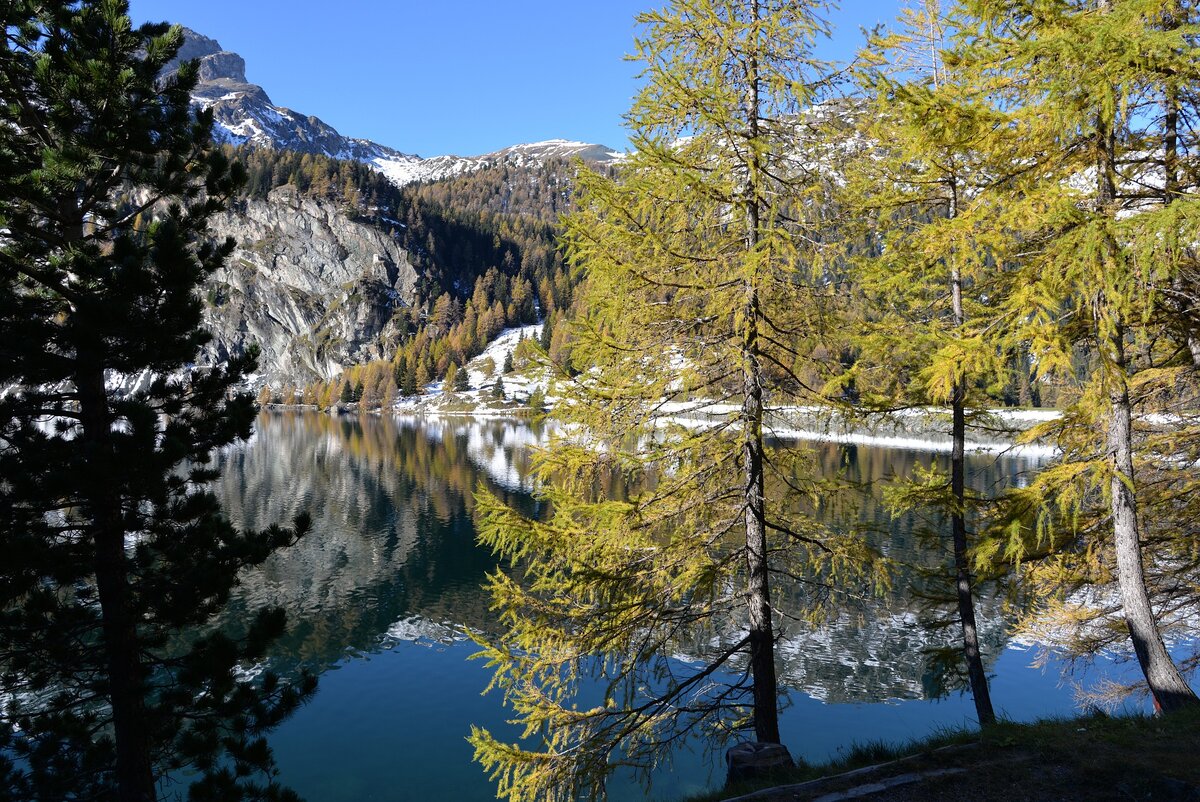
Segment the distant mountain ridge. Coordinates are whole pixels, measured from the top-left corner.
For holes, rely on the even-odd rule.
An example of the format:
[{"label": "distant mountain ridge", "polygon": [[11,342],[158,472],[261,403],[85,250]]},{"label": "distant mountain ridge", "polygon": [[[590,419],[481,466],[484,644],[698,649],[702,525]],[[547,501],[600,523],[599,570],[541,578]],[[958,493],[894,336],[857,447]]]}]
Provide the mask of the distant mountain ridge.
[{"label": "distant mountain ridge", "polygon": [[492,153],[467,157],[448,155],[427,158],[405,153],[369,140],[346,137],[318,118],[275,105],[262,87],[247,81],[245,73],[245,60],[235,52],[224,50],[216,40],[185,28],[185,41],[175,62],[166,66],[166,75],[175,69],[180,61],[199,59],[199,81],[192,95],[195,104],[213,111],[215,138],[231,144],[290,150],[361,162],[376,170],[398,186],[416,182],[442,180],[487,167],[506,163],[521,166],[539,164],[550,158],[578,158],[597,163],[608,163],[620,159],[620,153],[602,145],[558,139],[512,146]]}]

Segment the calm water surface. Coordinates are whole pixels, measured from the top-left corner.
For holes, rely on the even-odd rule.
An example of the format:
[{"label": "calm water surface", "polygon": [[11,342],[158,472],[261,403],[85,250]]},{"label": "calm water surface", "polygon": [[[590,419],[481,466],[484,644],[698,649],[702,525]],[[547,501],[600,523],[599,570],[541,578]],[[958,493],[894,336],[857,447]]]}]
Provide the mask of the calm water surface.
[{"label": "calm water surface", "polygon": [[[269,603],[287,608],[291,629],[270,655],[271,668],[286,675],[306,668],[321,675],[317,695],[271,737],[284,782],[311,802],[354,800],[492,800],[495,790],[475,764],[465,739],[471,723],[511,733],[498,694],[481,695],[491,674],[471,656],[477,649],[464,634],[496,627],[481,583],[495,561],[474,543],[473,492],[481,481],[530,514],[537,511],[528,491],[529,449],[547,435],[541,426],[509,421],[421,420],[286,413],[262,416],[252,441],[224,454],[219,494],[235,525],[259,528],[309,511],[315,521],[312,534],[246,577],[226,616],[226,627],[236,630],[248,611]],[[894,597],[843,613],[817,630],[791,628],[780,652],[780,682],[790,690],[790,705],[782,717],[783,739],[795,756],[820,761],[859,741],[901,741],[973,721],[973,704],[959,692],[940,697],[927,649],[953,633],[932,636],[905,594],[916,573],[900,575]],[[939,526],[916,515],[889,518],[880,499],[882,484],[942,457],[890,449],[813,445],[820,466],[864,484],[851,506],[856,524],[874,527],[880,548],[909,564],[936,564],[944,558],[924,544],[923,534]],[[1004,716],[1027,719],[1074,710],[1073,688],[1054,669],[1031,668],[1033,652],[1005,643],[999,601],[984,598],[980,610],[995,705]],[[720,757],[684,753],[654,781],[653,799],[671,799],[723,782]],[[981,457],[971,459],[972,484],[982,492],[1020,481],[1038,466],[1030,459]],[[618,780],[614,799],[645,799],[638,786]],[[1104,671],[1125,676],[1127,667],[1097,666],[1086,682]],[[835,504],[814,512],[832,516]]]}]

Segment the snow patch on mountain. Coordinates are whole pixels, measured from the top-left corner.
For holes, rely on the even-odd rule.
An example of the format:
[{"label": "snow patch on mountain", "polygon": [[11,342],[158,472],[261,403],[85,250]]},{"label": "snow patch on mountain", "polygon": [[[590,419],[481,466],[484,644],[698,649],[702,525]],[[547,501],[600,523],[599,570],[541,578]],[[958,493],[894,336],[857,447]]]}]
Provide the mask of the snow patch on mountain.
[{"label": "snow patch on mountain", "polygon": [[[537,340],[541,333],[541,324],[535,324],[505,329],[496,338],[489,342],[482,353],[469,361],[466,367],[469,379],[469,388],[475,390],[490,390],[494,384],[497,374],[501,374],[501,380],[507,394],[523,400],[539,385],[545,391],[547,378],[543,377],[533,380],[528,376],[515,373],[502,375],[502,369],[506,356],[514,352],[518,344],[525,339]],[[491,373],[485,373],[483,369],[489,359],[494,369]]]}]

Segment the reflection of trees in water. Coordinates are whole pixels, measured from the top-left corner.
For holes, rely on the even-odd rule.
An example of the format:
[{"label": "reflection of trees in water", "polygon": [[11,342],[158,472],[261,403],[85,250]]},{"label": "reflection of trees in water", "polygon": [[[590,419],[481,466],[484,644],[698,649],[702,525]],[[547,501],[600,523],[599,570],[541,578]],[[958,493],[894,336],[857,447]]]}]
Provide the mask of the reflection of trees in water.
[{"label": "reflection of trees in water", "polygon": [[[227,626],[236,628],[248,609],[278,603],[290,612],[290,632],[276,647],[276,662],[327,665],[350,651],[376,649],[388,630],[437,632],[437,627],[416,623],[422,620],[455,628],[488,626],[492,619],[480,583],[494,561],[475,545],[471,514],[477,482],[486,480],[501,492],[514,476],[517,488],[528,476],[526,446],[537,434],[512,422],[476,422],[432,427],[385,417],[341,418],[326,415],[286,413],[262,416],[252,443],[224,454],[218,494],[235,525],[253,527],[307,510],[315,520],[310,536],[246,576],[226,615]],[[491,480],[489,470],[502,462],[506,467],[502,485]],[[529,504],[526,498],[512,490],[512,503]]]},{"label": "reflection of trees in water", "polygon": [[[246,610],[277,603],[290,611],[291,631],[276,647],[274,660],[280,670],[301,663],[322,668],[355,651],[373,649],[392,640],[446,636],[467,627],[485,629],[495,625],[480,583],[494,561],[475,545],[472,518],[476,485],[485,480],[511,503],[530,512],[529,447],[544,438],[542,429],[511,421],[419,421],[370,416],[358,418],[288,413],[262,416],[253,442],[224,454],[218,494],[236,526],[260,527],[307,510],[314,518],[314,531],[303,541],[247,575],[225,618],[230,629],[247,619]],[[912,592],[932,589],[919,569],[949,566],[949,554],[919,536],[920,528],[938,526],[914,513],[891,519],[882,503],[881,486],[941,457],[887,449],[817,444],[810,447],[826,475],[840,474],[858,489],[826,490],[795,502],[795,509],[839,525],[871,528],[879,548],[902,566],[889,596],[846,605],[819,628],[788,620],[779,653],[782,684],[830,702],[927,697],[933,685],[925,649],[954,641],[954,631],[930,632]],[[1034,466],[1028,461],[977,456],[969,464],[975,490],[990,493]],[[993,661],[1005,643],[1000,602],[985,596],[979,607],[986,658]],[[776,601],[780,609],[801,609],[803,589],[776,582]]]},{"label": "reflection of trees in water", "polygon": [[[932,468],[948,469],[948,456],[856,445],[810,444],[823,475],[842,479],[811,500],[797,499],[796,511],[814,515],[834,527],[855,527],[867,532],[875,547],[895,562],[892,590],[883,598],[845,599],[835,614],[818,626],[795,622],[788,624],[778,652],[785,684],[830,702],[931,697],[960,686],[965,677],[956,676],[962,664],[954,607],[948,523],[935,513],[916,511],[890,515],[884,500],[884,488]],[[968,488],[983,497],[1025,481],[1025,475],[1037,467],[1036,459],[968,455]],[[982,585],[977,600],[981,645],[986,665],[992,666],[1006,643],[1007,620],[999,590]],[[786,610],[790,597],[804,592],[802,587],[777,586],[777,605]]]}]

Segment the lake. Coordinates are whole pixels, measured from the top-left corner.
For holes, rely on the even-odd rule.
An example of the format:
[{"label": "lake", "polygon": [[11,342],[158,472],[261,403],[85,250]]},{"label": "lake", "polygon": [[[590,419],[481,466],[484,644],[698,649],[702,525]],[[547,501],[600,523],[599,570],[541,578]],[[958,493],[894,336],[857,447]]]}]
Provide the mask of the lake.
[{"label": "lake", "polygon": [[[471,723],[511,733],[499,694],[480,695],[490,676],[464,632],[492,630],[496,624],[481,583],[496,561],[475,543],[473,493],[481,481],[527,513],[536,513],[529,477],[530,449],[548,436],[544,426],[509,420],[360,418],[311,413],[275,413],[261,415],[252,440],[222,453],[218,495],[236,526],[260,528],[309,511],[315,524],[307,538],[246,575],[222,622],[236,632],[252,610],[269,603],[287,609],[290,631],[273,648],[268,667],[287,676],[306,668],[320,675],[317,696],[271,736],[284,782],[311,802],[354,800],[492,800],[496,795],[465,742]],[[955,630],[933,635],[904,592],[916,573],[899,575],[893,595],[840,613],[818,628],[791,626],[779,652],[780,684],[789,690],[789,704],[781,718],[783,739],[795,756],[820,761],[859,741],[901,741],[973,722],[973,702],[958,691],[942,697],[926,650],[952,640]],[[852,512],[859,524],[873,528],[880,548],[909,564],[930,564],[942,559],[926,541],[939,524],[916,514],[891,518],[881,501],[881,488],[891,476],[903,476],[946,457],[917,451],[830,444],[804,444],[814,450],[819,464],[863,485]],[[1074,691],[1055,666],[1033,668],[1034,649],[1007,643],[999,599],[984,595],[978,611],[997,712],[1018,721],[1075,711]],[[656,774],[652,799],[671,799],[723,783],[721,754],[683,753]],[[971,487],[987,493],[1022,480],[1039,466],[1035,458],[969,456]],[[1090,681],[1106,671],[1125,678],[1131,666],[1103,662],[1075,680]],[[618,778],[613,799],[644,799],[641,788]]]}]

